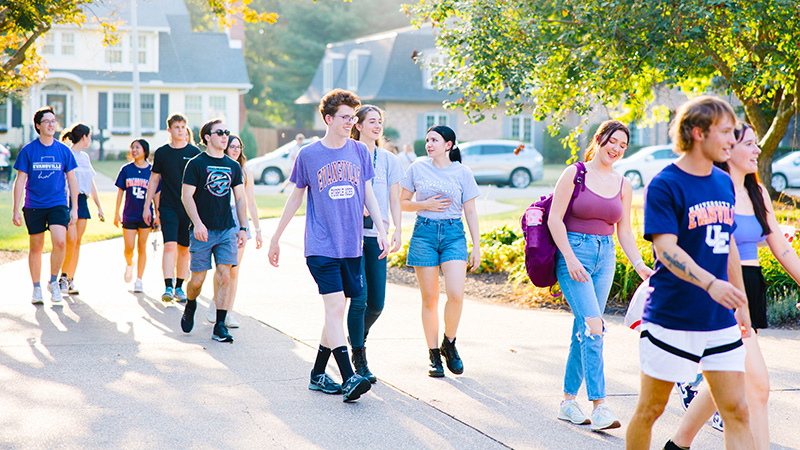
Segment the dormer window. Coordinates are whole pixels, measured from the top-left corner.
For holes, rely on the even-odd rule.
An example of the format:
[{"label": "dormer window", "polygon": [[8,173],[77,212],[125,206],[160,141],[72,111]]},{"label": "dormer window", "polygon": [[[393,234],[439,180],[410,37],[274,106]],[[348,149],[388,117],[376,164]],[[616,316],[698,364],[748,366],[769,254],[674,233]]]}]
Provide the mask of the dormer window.
[{"label": "dormer window", "polygon": [[323,62],[323,92],[326,93],[333,89],[333,60],[327,57]]},{"label": "dormer window", "polygon": [[356,91],[358,88],[358,70],[359,72],[358,57],[359,55],[355,53],[351,53],[348,58],[347,67],[347,89],[351,91]]},{"label": "dormer window", "polygon": [[422,71],[423,81],[423,85],[425,89],[435,89],[437,88],[433,80],[435,74],[438,69],[438,66],[442,66],[445,61],[444,55],[438,52],[436,48],[423,51]]}]

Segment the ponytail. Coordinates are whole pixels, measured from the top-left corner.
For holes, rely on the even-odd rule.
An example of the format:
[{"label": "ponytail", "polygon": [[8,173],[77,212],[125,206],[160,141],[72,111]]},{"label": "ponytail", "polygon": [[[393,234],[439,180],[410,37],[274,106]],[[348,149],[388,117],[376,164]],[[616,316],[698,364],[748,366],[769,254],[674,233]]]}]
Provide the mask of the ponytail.
[{"label": "ponytail", "polygon": [[62,132],[61,141],[65,143],[68,139],[72,144],[75,144],[85,137],[91,133],[91,129],[86,125],[82,123],[79,123],[74,125],[71,129],[63,133]]},{"label": "ponytail", "polygon": [[456,135],[453,129],[447,126],[443,125],[438,125],[429,128],[426,133],[431,131],[435,132],[441,136],[445,142],[451,142],[452,146],[449,152],[449,157],[450,161],[458,162],[461,163],[461,154],[459,149],[456,143]]},{"label": "ponytail", "polygon": [[450,162],[451,161],[457,162],[461,163],[462,162],[460,150],[457,146],[454,145],[451,149],[449,153]]}]

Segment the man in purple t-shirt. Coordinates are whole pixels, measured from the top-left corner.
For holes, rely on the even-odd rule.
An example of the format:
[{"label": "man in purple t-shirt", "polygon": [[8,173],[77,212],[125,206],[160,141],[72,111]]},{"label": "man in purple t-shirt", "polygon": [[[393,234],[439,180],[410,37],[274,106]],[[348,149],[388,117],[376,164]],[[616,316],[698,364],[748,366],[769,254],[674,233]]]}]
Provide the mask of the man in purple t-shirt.
[{"label": "man in purple t-shirt", "polygon": [[[328,128],[323,139],[307,146],[298,154],[290,179],[296,185],[287,201],[275,233],[272,238],[268,257],[271,264],[277,268],[280,254],[279,240],[283,232],[302,203],[304,194],[308,191],[305,238],[305,255],[309,269],[317,284],[325,305],[325,320],[319,350],[311,375],[309,389],[331,394],[343,393],[344,402],[354,401],[370,389],[370,381],[354,372],[350,363],[344,331],[344,314],[347,298],[357,296],[362,290],[360,263],[363,238],[363,209],[366,205],[379,233],[378,242],[382,252],[379,258],[385,258],[389,247],[378,204],[369,181],[374,177],[374,170],[366,146],[349,138],[351,129],[356,121],[355,113],[361,102],[354,93],[336,88],[321,99],[319,110]],[[342,374],[343,385],[336,383],[324,371],[332,353]]]},{"label": "man in purple t-shirt", "polygon": [[[34,115],[34,126],[40,137],[22,148],[13,166],[18,172],[14,185],[13,198],[13,224],[20,227],[24,219],[29,235],[29,266],[33,285],[32,304],[43,304],[42,290],[40,286],[41,260],[44,244],[44,234],[49,228],[52,242],[51,265],[51,275],[48,286],[52,302],[61,302],[61,293],[57,281],[57,277],[65,257],[67,227],[77,221],[77,208],[68,209],[68,205],[77,205],[78,187],[75,171],[77,164],[72,151],[64,144],[55,140],[57,121],[52,107],[48,106],[37,111]],[[25,201],[21,214],[19,209],[23,191],[25,192]],[[68,182],[72,202],[68,204],[66,190]]]}]

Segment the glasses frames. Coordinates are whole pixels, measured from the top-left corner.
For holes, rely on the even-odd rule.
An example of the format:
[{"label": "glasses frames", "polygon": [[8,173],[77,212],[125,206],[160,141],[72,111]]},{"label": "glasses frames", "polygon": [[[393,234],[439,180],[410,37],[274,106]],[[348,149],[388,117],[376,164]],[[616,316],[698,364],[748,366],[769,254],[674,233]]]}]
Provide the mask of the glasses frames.
[{"label": "glasses frames", "polygon": [[226,130],[219,129],[211,132],[211,133],[221,137],[222,136],[229,136],[231,132],[229,131],[231,130],[224,129]]}]

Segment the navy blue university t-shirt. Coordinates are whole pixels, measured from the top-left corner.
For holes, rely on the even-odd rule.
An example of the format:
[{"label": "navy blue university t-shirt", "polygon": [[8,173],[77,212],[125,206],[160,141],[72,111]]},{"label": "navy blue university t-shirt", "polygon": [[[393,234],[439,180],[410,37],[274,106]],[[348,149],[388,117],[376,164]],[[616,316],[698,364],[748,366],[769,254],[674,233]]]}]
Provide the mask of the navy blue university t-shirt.
[{"label": "navy blue university t-shirt", "polygon": [[[727,280],[727,264],[730,240],[735,229],[734,216],[735,197],[733,184],[728,174],[715,166],[709,176],[695,176],[682,171],[674,163],[661,171],[649,184],[645,197],[645,239],[651,241],[654,234],[672,234],[678,236],[678,245],[701,267],[720,279]],[[650,284],[653,289],[644,307],[643,320],[670,329],[694,331],[709,331],[723,329],[736,324],[733,311],[715,302],[704,289],[680,279],[657,260]]]}]

